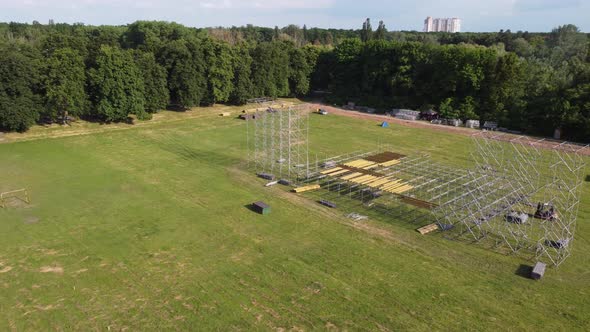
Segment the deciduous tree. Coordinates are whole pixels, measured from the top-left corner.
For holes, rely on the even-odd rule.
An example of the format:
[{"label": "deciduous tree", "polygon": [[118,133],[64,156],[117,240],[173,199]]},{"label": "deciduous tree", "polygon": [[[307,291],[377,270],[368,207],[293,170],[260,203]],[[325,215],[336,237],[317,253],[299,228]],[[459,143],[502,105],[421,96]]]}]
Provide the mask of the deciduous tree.
[{"label": "deciduous tree", "polygon": [[44,79],[46,106],[46,115],[53,120],[60,116],[65,119],[65,115],[80,116],[87,110],[88,104],[88,98],[85,89],[86,80],[85,65],[83,59],[78,52],[70,48],[56,49],[47,60],[44,70]]},{"label": "deciduous tree", "polygon": [[144,92],[144,83],[140,71],[137,67],[130,52],[114,47],[102,45],[98,53],[96,59],[96,65],[89,71],[89,84],[91,88],[91,95],[94,106],[94,110],[93,114],[98,118],[107,122],[114,121],[123,121],[127,119],[129,114],[134,114],[140,118],[146,118]]}]

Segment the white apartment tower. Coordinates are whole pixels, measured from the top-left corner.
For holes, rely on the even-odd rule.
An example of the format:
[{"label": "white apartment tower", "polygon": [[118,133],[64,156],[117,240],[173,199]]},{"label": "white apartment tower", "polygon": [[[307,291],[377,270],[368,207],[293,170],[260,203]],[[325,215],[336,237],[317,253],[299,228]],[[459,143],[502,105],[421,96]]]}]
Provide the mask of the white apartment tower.
[{"label": "white apartment tower", "polygon": [[461,26],[461,20],[458,18],[433,18],[429,16],[424,20],[424,27],[423,31],[426,32],[452,32],[450,33],[460,32]]}]

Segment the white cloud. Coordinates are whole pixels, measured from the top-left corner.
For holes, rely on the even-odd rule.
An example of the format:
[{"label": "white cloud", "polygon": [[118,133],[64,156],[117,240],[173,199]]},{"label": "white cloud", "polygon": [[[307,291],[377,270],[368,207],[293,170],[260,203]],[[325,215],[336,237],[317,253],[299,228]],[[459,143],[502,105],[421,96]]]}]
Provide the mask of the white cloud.
[{"label": "white cloud", "polygon": [[275,10],[302,9],[316,9],[329,8],[335,5],[337,0],[202,0],[198,1],[182,0],[52,0],[0,0],[0,10],[10,8],[87,8],[94,7],[129,8],[159,8],[173,10],[180,8],[187,10],[192,10],[197,8],[208,9],[271,9]]},{"label": "white cloud", "polygon": [[245,9],[249,8],[254,9],[310,9],[329,8],[335,4],[335,0],[251,0],[209,0],[199,2],[200,8],[215,9]]},{"label": "white cloud", "polygon": [[229,0],[224,0],[222,1],[216,1],[210,2],[212,1],[205,2],[201,2],[199,3],[200,7],[208,9],[228,9],[233,8],[233,3]]},{"label": "white cloud", "polygon": [[4,9],[17,8],[23,9],[26,8],[34,9],[43,8],[91,8],[95,7],[112,8],[152,8],[165,6],[169,6],[169,2],[158,0],[76,0],[71,1],[65,0],[24,0],[20,1],[8,0],[0,0],[0,10]]}]

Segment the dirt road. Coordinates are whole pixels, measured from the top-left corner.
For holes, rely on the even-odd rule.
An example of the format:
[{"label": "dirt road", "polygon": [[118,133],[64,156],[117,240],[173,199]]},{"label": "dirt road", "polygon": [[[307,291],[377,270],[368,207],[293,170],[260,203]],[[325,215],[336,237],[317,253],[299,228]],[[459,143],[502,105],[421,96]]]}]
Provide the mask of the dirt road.
[{"label": "dirt road", "polygon": [[[312,103],[311,106],[315,109],[321,108],[333,114],[355,118],[382,121],[386,121],[413,128],[421,128],[440,131],[450,133],[467,136],[471,136],[482,132],[481,130],[462,127],[455,127],[444,125],[432,124],[425,121],[411,121],[398,119],[387,115],[363,113],[356,111],[347,110],[337,107],[316,103]],[[564,141],[559,141],[554,139],[506,133],[494,132],[488,132],[490,136],[494,135],[496,140],[509,141],[519,139],[522,144],[533,146],[544,149],[559,149],[565,151],[576,152],[583,155],[590,156],[590,148],[581,144],[571,143],[564,144]]]},{"label": "dirt road", "polygon": [[461,127],[454,127],[443,125],[432,124],[424,121],[411,121],[398,119],[387,115],[363,113],[362,112],[347,110],[341,108],[315,103],[317,104],[311,104],[314,109],[321,108],[333,114],[355,118],[382,121],[386,121],[414,128],[425,128],[469,136],[479,132],[479,130]]}]

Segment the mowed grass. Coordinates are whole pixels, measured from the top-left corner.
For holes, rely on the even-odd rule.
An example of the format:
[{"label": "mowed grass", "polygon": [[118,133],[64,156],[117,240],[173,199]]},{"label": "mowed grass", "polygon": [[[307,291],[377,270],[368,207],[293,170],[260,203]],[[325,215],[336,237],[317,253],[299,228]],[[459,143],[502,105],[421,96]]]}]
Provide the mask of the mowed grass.
[{"label": "mowed grass", "polygon": [[[297,196],[278,186],[267,188],[246,169],[245,122],[232,118],[221,118],[214,111],[199,117],[156,123],[118,131],[103,131],[87,135],[0,144],[0,191],[26,187],[31,194],[31,206],[0,210],[0,330],[269,330],[273,329],[398,330],[590,330],[590,225],[590,188],[585,182],[573,256],[557,269],[549,269],[543,281],[536,282],[515,274],[520,264],[533,264],[522,257],[500,255],[474,244],[450,241],[437,234],[422,236],[404,221],[377,217],[360,224],[344,218],[344,211],[323,208],[309,196]],[[393,145],[401,153],[429,153],[437,161],[466,166],[471,145],[468,137],[398,126],[378,128],[378,122],[333,116],[310,116],[312,155],[336,154],[377,147],[378,143]],[[245,206],[260,199],[273,206],[269,216],[256,215]]]}]

